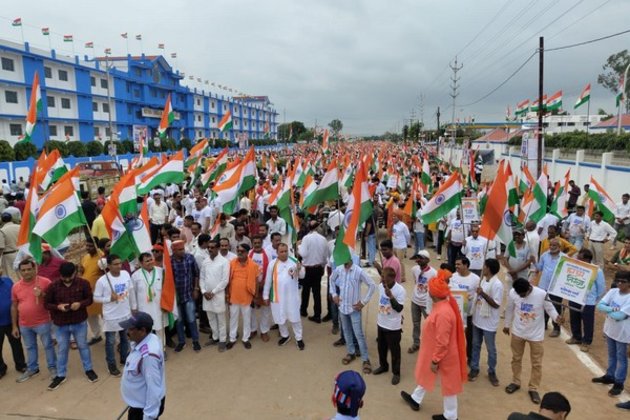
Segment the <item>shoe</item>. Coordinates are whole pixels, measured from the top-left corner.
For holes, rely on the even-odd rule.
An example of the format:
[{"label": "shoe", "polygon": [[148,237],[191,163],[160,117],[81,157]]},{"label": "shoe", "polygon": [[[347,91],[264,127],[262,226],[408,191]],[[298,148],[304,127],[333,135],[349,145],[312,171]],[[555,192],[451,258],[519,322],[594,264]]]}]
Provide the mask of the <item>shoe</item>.
[{"label": "shoe", "polygon": [[379,366],[377,369],[373,370],[372,374],[375,375],[379,375],[388,371],[388,368],[382,367],[384,366]]},{"label": "shoe", "polygon": [[419,345],[415,345],[415,344],[408,348],[407,352],[410,354],[412,354],[418,351],[419,349]]},{"label": "shoe", "polygon": [[333,335],[337,335],[339,332],[339,326],[337,325],[333,325],[331,332]]},{"label": "shoe", "polygon": [[518,385],[514,383],[511,383],[505,388],[505,392],[509,394],[513,394],[515,392],[520,389],[520,385]]},{"label": "shoe", "polygon": [[630,401],[627,401],[623,403],[617,403],[615,406],[618,408],[629,410],[630,410]]},{"label": "shoe", "polygon": [[580,349],[581,351],[586,353],[589,352],[590,348],[590,345],[588,344],[583,344],[585,343],[581,344]]},{"label": "shoe", "polygon": [[372,372],[372,368],[371,364],[369,360],[367,360],[362,363],[362,370],[364,374],[371,374]]},{"label": "shoe", "polygon": [[271,330],[278,330],[279,328],[277,324],[275,324],[271,326],[270,329]]},{"label": "shoe", "polygon": [[219,352],[224,352],[226,349],[226,343],[224,342],[219,342],[218,349]]},{"label": "shoe", "polygon": [[257,331],[252,331],[254,332],[251,332],[248,340],[250,340],[256,337],[257,335]]},{"label": "shoe", "polygon": [[306,312],[300,312],[300,316],[303,317],[308,317],[308,313]]},{"label": "shoe", "polygon": [[229,350],[233,348],[234,344],[234,342],[228,342],[226,345],[226,349]]},{"label": "shoe", "polygon": [[592,383],[597,383],[607,385],[614,384],[614,378],[610,377],[611,376],[603,375],[605,376],[597,377],[592,379]]},{"label": "shoe", "polygon": [[205,347],[213,346],[219,344],[219,340],[210,339],[210,340],[205,343],[204,346]]},{"label": "shoe", "polygon": [[198,341],[194,341],[193,344],[193,349],[196,353],[197,352],[201,351],[201,346],[199,342]]},{"label": "shoe", "polygon": [[243,341],[243,345],[245,349],[249,349],[248,350],[252,348],[252,346],[250,342],[251,341]]},{"label": "shoe", "polygon": [[121,373],[115,365],[109,365],[108,367],[108,371],[110,375],[116,377],[120,377],[121,375]]},{"label": "shoe", "polygon": [[572,337],[564,342],[569,345],[580,345],[582,344],[581,340],[578,340]]},{"label": "shoe", "polygon": [[391,382],[392,385],[398,385],[400,381],[400,375],[393,375]]},{"label": "shoe", "polygon": [[312,316],[313,317],[308,317],[308,320],[318,324],[320,324],[322,321],[320,317]]},{"label": "shoe", "polygon": [[261,333],[261,340],[264,342],[268,342],[270,338],[269,339],[269,334],[267,333]]},{"label": "shoe", "polygon": [[305,348],[305,344],[304,344],[303,340],[297,340],[297,346],[300,351],[304,350]]},{"label": "shoe", "polygon": [[290,336],[286,337],[281,337],[279,341],[278,342],[278,346],[282,346],[286,344],[290,341]]},{"label": "shoe", "polygon": [[401,394],[402,399],[408,404],[413,411],[419,411],[420,409],[420,404],[419,404],[414,400],[410,394],[404,391],[401,391],[400,396]]},{"label": "shoe", "polygon": [[207,326],[202,326],[204,327],[199,327],[199,332],[205,334],[211,334],[212,332],[212,330]]},{"label": "shoe", "polygon": [[559,336],[560,334],[560,330],[558,329],[554,329],[549,335],[550,338],[555,338]]},{"label": "shoe", "polygon": [[432,415],[432,420],[447,420],[445,416],[442,414],[434,414],[436,415]]},{"label": "shoe", "polygon": [[332,316],[329,314],[325,315],[321,320],[323,322],[328,322],[332,320]]},{"label": "shoe", "polygon": [[340,347],[345,345],[346,343],[344,338],[341,338],[339,339],[333,343],[333,346],[336,347]]},{"label": "shoe", "polygon": [[186,345],[185,343],[178,343],[174,350],[174,352],[178,353],[182,351]]},{"label": "shoe", "polygon": [[62,377],[56,376],[52,381],[48,387],[47,389],[50,391],[54,390],[58,388],[66,381],[66,377]]},{"label": "shoe", "polygon": [[468,381],[470,382],[474,382],[477,378],[479,374],[479,370],[475,369],[471,369],[468,375]]},{"label": "shoe", "polygon": [[533,404],[539,405],[541,403],[541,399],[538,392],[536,391],[530,390],[528,393]]},{"label": "shoe", "polygon": [[93,370],[89,370],[85,372],[87,378],[90,383],[93,383],[98,381],[98,376]]},{"label": "shoe", "polygon": [[436,259],[439,260],[441,260],[441,255],[437,255]]},{"label": "shoe", "polygon": [[102,341],[103,339],[100,335],[99,337],[95,337],[91,339],[88,343],[89,346],[91,346],[98,343]]},{"label": "shoe", "polygon": [[499,385],[499,381],[495,373],[492,373],[488,375],[488,377],[490,382],[493,386],[498,387]]},{"label": "shoe", "polygon": [[18,383],[22,383],[27,381],[40,373],[39,369],[38,369],[34,371],[26,371],[15,381]]},{"label": "shoe", "polygon": [[614,397],[619,395],[623,392],[624,388],[623,384],[615,383],[608,393],[609,396]]}]

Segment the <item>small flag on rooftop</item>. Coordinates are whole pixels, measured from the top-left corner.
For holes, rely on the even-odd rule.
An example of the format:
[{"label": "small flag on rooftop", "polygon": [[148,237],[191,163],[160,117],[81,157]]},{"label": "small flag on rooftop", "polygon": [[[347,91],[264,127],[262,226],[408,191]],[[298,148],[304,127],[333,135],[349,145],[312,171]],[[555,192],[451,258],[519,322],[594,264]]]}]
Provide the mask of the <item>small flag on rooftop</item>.
[{"label": "small flag on rooftop", "polygon": [[143,35],[139,34],[135,36],[135,39],[140,41],[141,39],[142,41],[142,36]]},{"label": "small flag on rooftop", "polygon": [[121,37],[125,39],[129,38],[128,37],[128,33],[126,31],[125,33],[121,33]]},{"label": "small flag on rooftop", "polygon": [[94,43],[92,42],[86,42],[85,44],[85,48],[94,48]]},{"label": "small flag on rooftop", "polygon": [[66,42],[73,42],[73,35],[64,35],[63,37],[63,41]]},{"label": "small flag on rooftop", "polygon": [[111,54],[111,48],[106,48],[104,51],[105,54],[107,55]]},{"label": "small flag on rooftop", "polygon": [[50,31],[48,27],[45,27],[40,30],[42,30],[42,34],[47,36],[50,35]]},{"label": "small flag on rooftop", "polygon": [[177,53],[171,53],[171,58],[177,58]]},{"label": "small flag on rooftop", "polygon": [[17,18],[12,21],[12,26],[16,27],[21,26],[22,26],[22,20],[21,18]]},{"label": "small flag on rooftop", "polygon": [[165,49],[165,44],[161,43],[158,44],[158,49]]}]

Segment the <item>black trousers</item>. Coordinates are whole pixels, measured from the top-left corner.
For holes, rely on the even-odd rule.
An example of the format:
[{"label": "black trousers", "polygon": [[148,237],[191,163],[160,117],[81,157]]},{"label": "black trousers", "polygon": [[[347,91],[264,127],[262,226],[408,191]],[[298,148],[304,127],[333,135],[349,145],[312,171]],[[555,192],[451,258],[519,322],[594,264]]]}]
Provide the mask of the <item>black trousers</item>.
[{"label": "black trousers", "polygon": [[400,346],[402,330],[388,330],[378,326],[377,329],[377,337],[379,361],[380,367],[389,368],[387,357],[388,349],[391,353],[391,357],[392,373],[395,375],[400,375],[401,353],[401,348]]},{"label": "black trousers", "polygon": [[472,323],[473,317],[471,316],[467,316],[466,323],[465,333],[466,345],[466,351],[467,359],[470,363],[472,353],[473,333],[472,335],[473,329],[473,321]]},{"label": "black trousers", "polygon": [[11,348],[15,369],[19,371],[26,369],[25,356],[24,358],[23,348],[20,339],[16,338],[12,335],[12,328],[11,324],[6,326],[0,326],[0,373],[6,373],[8,368],[2,356],[3,345],[5,336],[7,337]]},{"label": "black trousers", "polygon": [[[552,301],[553,305],[558,313],[559,314],[561,313],[562,309],[562,298],[552,295],[548,295],[549,299]],[[549,318],[549,317],[545,311],[544,315],[545,325],[545,329],[547,329],[547,325]],[[553,329],[559,331],[560,329],[560,325],[552,321]]]},{"label": "black trousers", "polygon": [[303,284],[301,296],[301,305],[300,310],[301,314],[306,314],[309,304],[310,294],[312,290],[314,305],[314,317],[319,318],[321,317],[321,279],[324,273],[324,266],[310,266],[305,268],[305,276],[303,280]]},{"label": "black trousers", "polygon": [[[130,407],[128,411],[128,420],[143,420],[143,408],[138,408]],[[158,418],[163,414],[165,406],[165,396],[161,401],[158,417],[156,418]]]},{"label": "black trousers", "polygon": [[156,224],[150,223],[150,232],[151,242],[152,244],[156,244],[157,240],[160,236],[160,231],[163,225],[161,224]]}]

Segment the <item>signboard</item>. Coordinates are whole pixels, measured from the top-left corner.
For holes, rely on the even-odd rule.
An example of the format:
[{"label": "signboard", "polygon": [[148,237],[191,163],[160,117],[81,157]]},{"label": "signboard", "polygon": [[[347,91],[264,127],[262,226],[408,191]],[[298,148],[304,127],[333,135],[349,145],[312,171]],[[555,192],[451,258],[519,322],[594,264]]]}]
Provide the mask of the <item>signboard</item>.
[{"label": "signboard", "polygon": [[474,197],[465,197],[461,199],[461,214],[464,224],[470,224],[474,222],[479,222],[480,218],[478,208],[478,198]]},{"label": "signboard", "polygon": [[468,292],[465,290],[451,290],[451,293],[455,300],[458,306],[465,327],[466,325],[467,310],[468,300]]},{"label": "signboard", "polygon": [[386,187],[389,189],[393,189],[397,188],[398,184],[398,176],[396,175],[390,175],[388,178]]},{"label": "signboard", "polygon": [[239,146],[240,149],[247,149],[248,147],[248,137],[249,137],[247,133],[240,133],[237,138],[237,139]]},{"label": "signboard", "polygon": [[[527,166],[530,172],[536,177],[538,173],[538,134],[536,130],[528,130],[523,133],[521,148],[521,167]],[[544,136],[543,138],[543,154],[544,152]]]},{"label": "signboard", "polygon": [[148,127],[145,125],[133,125],[132,128],[133,141],[134,145],[134,149],[135,151],[139,151],[140,144],[140,140],[141,138],[145,139],[145,143],[148,138]]},{"label": "signboard", "polygon": [[584,305],[588,293],[593,285],[597,275],[599,267],[595,265],[590,264],[565,256],[561,256],[555,270],[548,290],[548,294],[563,298],[578,304]]},{"label": "signboard", "polygon": [[[141,110],[142,117],[157,118],[161,118],[163,110],[161,109],[156,109],[145,107],[144,106]],[[180,113],[178,112],[173,112],[175,121],[180,119]]]}]

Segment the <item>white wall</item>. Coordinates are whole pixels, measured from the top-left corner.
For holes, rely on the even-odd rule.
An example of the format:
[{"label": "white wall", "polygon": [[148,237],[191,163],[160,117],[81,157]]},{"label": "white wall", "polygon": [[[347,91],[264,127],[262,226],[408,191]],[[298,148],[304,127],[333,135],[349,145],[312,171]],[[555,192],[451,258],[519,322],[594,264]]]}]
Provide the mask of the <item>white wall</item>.
[{"label": "white wall", "polygon": [[[48,61],[44,61],[44,66],[51,68],[51,78],[45,78],[45,75],[40,75],[40,78],[44,78],[46,87],[50,87],[69,90],[76,91],[76,77],[74,67],[67,65],[60,64],[56,62]],[[67,72],[67,81],[60,80],[59,75],[59,70],[63,70]]]},{"label": "white wall", "polygon": [[[26,116],[29,98],[27,98],[25,88],[13,85],[15,86],[4,86],[0,87],[0,114],[8,114],[15,115]],[[17,92],[17,99],[18,103],[7,103],[5,91]]]},{"label": "white wall", "polygon": [[[0,55],[0,57],[4,57],[13,60],[13,64],[14,70],[12,71],[4,70],[0,65],[0,79],[8,80],[18,82],[24,82],[24,72],[22,60],[22,57],[18,55],[9,52],[3,51]],[[43,76],[44,75],[40,75],[40,81]]]},{"label": "white wall", "polygon": [[[63,92],[51,90],[47,90],[45,99],[43,97],[43,105],[47,106],[47,97],[51,96],[55,98],[55,106],[47,108],[48,116],[52,118],[59,118],[78,119],[78,107],[77,98],[75,94],[71,94]],[[62,108],[61,102],[62,98],[70,99],[70,108],[68,109]]]}]

